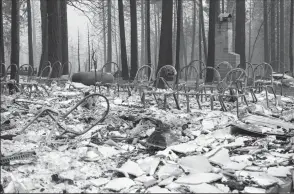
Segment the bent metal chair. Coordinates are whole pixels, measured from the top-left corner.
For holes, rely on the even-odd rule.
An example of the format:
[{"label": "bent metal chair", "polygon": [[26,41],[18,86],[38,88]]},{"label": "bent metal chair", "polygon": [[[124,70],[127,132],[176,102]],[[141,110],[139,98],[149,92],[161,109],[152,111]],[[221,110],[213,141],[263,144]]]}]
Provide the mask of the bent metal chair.
[{"label": "bent metal chair", "polygon": [[[112,88],[112,87],[116,89],[120,80],[119,81],[120,76],[120,72],[119,65],[117,63],[113,62],[107,62],[107,63],[103,65],[104,66],[100,69],[101,75],[101,82],[96,82],[95,85],[99,87],[99,92],[101,92],[101,87],[103,86],[107,88],[107,93],[110,93],[110,88]],[[110,68],[111,73],[114,77],[114,79],[113,83],[104,83],[103,80],[103,76],[107,75],[106,74],[106,72],[105,72],[107,68]],[[112,71],[112,66],[116,67],[116,71]],[[113,69],[115,69],[114,67]]]},{"label": "bent metal chair", "polygon": [[[60,131],[58,131],[58,137],[64,137],[65,134],[69,134],[69,136],[74,137],[82,135],[86,133],[95,126],[99,123],[103,121],[109,112],[109,102],[107,98],[101,94],[95,93],[89,95],[85,97],[81,100],[72,108],[64,114],[60,114],[60,113],[54,110],[47,108],[43,110],[31,121],[18,132],[18,134],[21,134],[41,116],[47,114],[55,121],[56,125]],[[85,121],[84,125],[81,130],[70,129],[70,126],[76,127],[76,125],[81,123],[81,121]],[[97,97],[101,100],[97,102]]]},{"label": "bent metal chair", "polygon": [[[245,96],[246,94],[245,89],[246,91],[247,84],[247,80],[248,78],[246,73],[244,69],[239,68],[235,68],[228,72],[224,78],[218,85],[217,87],[218,93],[213,95],[218,97],[221,107],[222,111],[227,111],[227,109],[224,103],[224,97],[231,97],[232,99],[236,101],[237,115],[239,118],[239,100],[240,96],[242,98],[243,96],[244,101],[248,107],[248,104]],[[211,105],[213,111],[213,102],[211,99]],[[213,97],[212,95],[211,98]]]},{"label": "bent metal chair", "polygon": [[267,107],[269,107],[269,103],[268,96],[269,89],[271,89],[275,99],[275,104],[276,102],[276,96],[274,88],[273,75],[273,70],[271,65],[265,62],[263,62],[255,67],[254,72],[254,84],[255,88],[258,88],[260,92],[263,88],[264,89],[266,93]]},{"label": "bent metal chair", "polygon": [[[146,95],[153,95],[156,102],[159,107],[159,102],[157,98],[156,99],[156,95],[160,94],[161,96],[163,93],[164,97],[163,107],[164,109],[166,108],[167,100],[168,96],[172,95],[176,104],[177,109],[181,110],[180,109],[178,101],[176,94],[177,93],[176,88],[176,80],[177,72],[175,68],[171,65],[163,65],[158,71],[155,82],[155,88],[151,88],[153,89],[150,91],[143,91],[142,98],[141,96],[141,101],[145,109],[146,105],[145,100]],[[162,84],[165,89],[166,90],[160,90],[159,88],[159,84]]]},{"label": "bent metal chair", "polygon": [[[136,92],[139,90],[140,97],[142,94],[143,89],[148,88],[149,88],[152,83],[151,78],[152,80],[153,71],[153,67],[152,69],[151,65],[144,65],[138,69],[134,79],[132,82],[126,83],[118,83],[118,92],[128,92],[128,95],[131,96],[131,92],[134,87]],[[125,89],[125,88],[128,90],[120,90],[120,88]]]}]

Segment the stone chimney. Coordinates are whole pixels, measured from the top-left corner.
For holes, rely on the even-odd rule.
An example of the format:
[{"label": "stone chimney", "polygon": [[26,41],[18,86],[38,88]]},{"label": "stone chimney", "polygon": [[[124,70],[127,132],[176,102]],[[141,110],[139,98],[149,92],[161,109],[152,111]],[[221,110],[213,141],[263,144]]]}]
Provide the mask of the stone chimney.
[{"label": "stone chimney", "polygon": [[[232,15],[228,13],[221,13],[218,17],[218,22],[216,23],[215,42],[215,66],[220,63],[224,61],[225,61],[229,62],[232,66],[233,68],[237,66],[240,62],[240,55],[232,51],[233,46],[232,43],[233,43],[233,39],[232,34],[233,36],[232,29]],[[228,69],[222,66],[219,70],[222,77],[228,72]]]}]

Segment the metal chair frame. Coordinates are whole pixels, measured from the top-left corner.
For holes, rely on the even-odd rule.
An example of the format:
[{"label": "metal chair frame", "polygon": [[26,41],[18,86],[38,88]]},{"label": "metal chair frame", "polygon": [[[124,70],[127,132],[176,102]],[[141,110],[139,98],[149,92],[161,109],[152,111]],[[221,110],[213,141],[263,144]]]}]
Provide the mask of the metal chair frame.
[{"label": "metal chair frame", "polygon": [[[158,70],[155,82],[155,89],[154,87],[152,91],[143,91],[142,98],[141,96],[141,101],[143,104],[144,108],[146,107],[145,98],[147,94],[152,94],[158,106],[159,104],[159,103],[155,95],[162,94],[164,95],[164,110],[166,107],[167,101],[167,97],[171,95],[173,96],[177,107],[177,109],[181,110],[180,109],[176,95],[177,91],[175,91],[176,87],[176,80],[177,72],[173,65],[164,65]],[[172,70],[173,76],[172,74],[173,79],[172,82],[172,86],[170,86],[168,82],[165,78],[161,76],[163,70],[164,70],[167,69]],[[172,90],[169,92],[158,91],[158,85],[160,80],[162,81],[165,87],[166,88]],[[164,73],[167,74],[168,72]]]},{"label": "metal chair frame", "polygon": [[120,72],[119,65],[117,63],[113,62],[107,62],[107,63],[103,65],[103,66],[100,70],[102,73],[101,77],[101,81],[103,80],[104,70],[106,67],[106,66],[114,64],[117,68],[117,70],[113,73],[112,74],[114,77],[114,82],[112,83],[108,83],[96,82],[95,85],[99,87],[99,92],[101,92],[101,86],[103,86],[107,87],[107,91],[108,93],[110,92],[110,88],[112,87],[117,88],[119,81],[119,76],[120,78],[119,73]]},{"label": "metal chair frame", "polygon": [[[21,130],[18,134],[19,134],[23,132],[35,121],[42,115],[44,114],[48,114],[55,122],[60,129],[62,129],[63,132],[60,136],[60,137],[68,133],[73,135],[73,137],[74,137],[82,135],[86,133],[95,126],[99,123],[103,121],[106,117],[108,115],[110,106],[109,103],[108,99],[103,95],[102,94],[94,93],[95,94],[91,94],[85,97],[81,100],[71,109],[63,115],[61,115],[57,112],[55,110],[49,109],[47,108],[43,110],[29,123],[24,127]],[[106,111],[104,113],[100,119],[96,119],[96,121],[88,127],[88,128],[81,132],[79,132],[67,129],[60,124],[60,121],[66,119],[67,116],[73,111],[81,105],[82,105],[88,101],[86,100],[95,96],[98,96],[103,98],[106,101],[107,105]],[[55,114],[59,116],[55,117],[52,115]]]},{"label": "metal chair frame", "polygon": [[[273,77],[272,75],[273,71],[272,67],[270,64],[263,62],[255,67],[254,72],[254,87],[259,89],[260,92],[263,89],[265,89],[266,93],[267,107],[269,107],[268,94],[268,89],[270,88],[274,94],[275,100],[276,102],[276,96],[274,88]],[[263,70],[261,74],[259,76],[261,77],[257,80],[256,81],[257,72],[256,72],[260,67],[262,71]],[[266,75],[269,69],[269,76],[266,76]]]}]

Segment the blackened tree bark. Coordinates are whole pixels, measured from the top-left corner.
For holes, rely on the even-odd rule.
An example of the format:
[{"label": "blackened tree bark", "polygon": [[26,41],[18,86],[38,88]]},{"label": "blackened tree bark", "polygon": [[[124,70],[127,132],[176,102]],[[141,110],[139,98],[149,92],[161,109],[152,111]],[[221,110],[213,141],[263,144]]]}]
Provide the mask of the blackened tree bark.
[{"label": "blackened tree bark", "polygon": [[268,8],[267,4],[268,6],[268,2],[267,0],[263,0],[263,11],[264,27],[264,61],[268,63],[270,62],[269,59],[270,58],[269,55],[269,48],[268,39],[269,41],[268,32]]},{"label": "blackened tree bark", "polygon": [[67,75],[69,70],[68,67],[69,63],[68,54],[68,36],[67,11],[67,0],[60,0],[60,4],[61,18],[61,29],[62,47],[62,58],[63,70],[62,75]]},{"label": "blackened tree bark", "polygon": [[[162,0],[162,13],[161,28],[160,41],[159,56],[159,60],[157,69],[156,73],[162,66],[167,65],[171,65],[173,64],[172,53],[172,38],[173,14],[173,1],[167,0]],[[159,88],[163,88],[164,84],[160,81],[159,84]]]},{"label": "blackened tree bark", "polygon": [[90,40],[89,27],[88,28],[88,71],[91,71],[91,55],[90,44]]},{"label": "blackened tree bark", "polygon": [[205,29],[204,21],[203,10],[203,4],[202,0],[199,0],[199,13],[200,11],[199,16],[201,18],[199,18],[201,22],[201,28],[202,32],[201,36],[202,34],[203,46],[204,53],[205,63],[209,62],[206,60],[208,59],[207,46],[206,40]]},{"label": "blackened tree bark", "polygon": [[[56,8],[59,8],[59,2],[57,1],[47,0],[47,5],[48,25],[48,59],[51,63],[52,64],[56,62],[57,61],[62,61],[62,48],[60,40],[61,40],[61,36],[60,31],[61,33],[59,17],[59,10]],[[58,77],[59,69],[58,65],[54,65],[52,71],[51,77],[54,78]]]},{"label": "blackened tree bark", "polygon": [[[276,24],[275,19],[276,21],[276,15],[275,10],[276,2],[275,0],[271,0],[271,17],[270,21],[271,29],[270,33],[271,37],[271,44],[270,49],[271,47],[271,61],[277,60],[276,59],[276,30],[275,32],[276,28]],[[276,65],[278,63],[276,63],[274,65],[273,63],[273,68],[276,72],[277,68]]]},{"label": "blackened tree bark", "polygon": [[[4,50],[4,43],[3,28],[3,4],[2,0],[0,0],[0,64],[3,63],[5,63]],[[4,72],[5,71],[5,67],[2,66],[0,67],[4,69],[1,69],[1,72]]]},{"label": "blackened tree bark", "polygon": [[246,53],[245,49],[246,49],[245,30],[245,21],[246,17],[245,8],[245,0],[236,0],[236,28],[235,47],[235,52],[239,54],[240,56],[240,63],[241,68],[245,69],[246,67],[245,63],[246,59]]},{"label": "blackened tree bark", "polygon": [[129,80],[129,74],[127,58],[126,46],[125,33],[124,16],[123,4],[123,0],[118,0],[119,19],[119,21],[120,36],[121,50],[121,56],[122,70],[122,74],[123,80]]},{"label": "blackened tree bark", "polygon": [[47,0],[40,0],[40,4],[41,18],[41,22],[42,40],[42,52],[39,67],[38,75],[40,75],[41,72],[45,65],[48,60],[48,25],[47,8]]},{"label": "blackened tree bark", "polygon": [[280,30],[280,56],[279,54],[280,62],[281,62],[280,65],[283,65],[283,67],[280,67],[280,71],[283,72],[285,71],[284,62],[284,27],[285,29],[284,22],[284,0],[280,0],[280,20],[279,24]]},{"label": "blackened tree bark", "polygon": [[294,70],[293,72],[294,66],[294,60],[293,51],[294,53],[293,44],[293,31],[294,15],[294,0],[291,0],[290,17],[290,30],[289,51],[290,68],[290,70],[293,77],[294,75]]},{"label": "blackened tree bark", "polygon": [[[20,18],[19,11],[20,7],[19,5],[20,1],[18,0],[12,0],[11,15],[11,60],[11,64],[16,64],[17,67],[19,67],[19,39],[20,41],[19,32],[19,16]],[[12,65],[10,78],[13,79],[15,79],[18,83],[19,79],[19,78],[16,71],[17,71],[15,66],[13,66]]]},{"label": "blackened tree bark", "polygon": [[196,34],[196,14],[197,16],[196,11],[196,0],[193,0],[193,22],[192,29],[193,27],[192,34],[192,42],[191,57],[191,61],[194,60],[195,56],[195,40],[196,36],[195,38]]},{"label": "blackened tree bark", "polygon": [[[180,72],[180,53],[181,37],[181,30],[182,32],[181,28],[182,24],[181,26],[182,20],[182,0],[178,0],[177,3],[177,29],[176,46],[176,65],[175,65],[177,72]],[[177,82],[178,84],[178,79],[179,73],[177,75]],[[194,46],[195,45],[191,46],[194,47]],[[194,27],[195,29],[195,26]]]},{"label": "blackened tree bark", "polygon": [[[34,60],[33,45],[32,28],[32,23],[31,8],[31,4],[30,0],[27,0],[27,9],[28,19],[27,17],[28,21],[28,37],[29,53],[29,63],[34,69]],[[29,75],[31,70],[29,67]]]},{"label": "blackened tree bark", "polygon": [[[209,9],[209,25],[208,44],[208,53],[207,66],[214,67],[215,59],[215,33],[216,15],[216,10],[218,1],[210,0]],[[212,82],[213,78],[213,72],[209,71],[207,71],[206,74],[206,81],[208,82]],[[202,27],[204,27],[203,25]]]},{"label": "blackened tree bark", "polygon": [[[146,39],[147,49],[146,47],[147,51],[147,62],[150,67],[151,65],[151,52],[150,35],[150,0],[146,0]],[[151,72],[148,68],[148,76],[149,78]]]},{"label": "blackened tree bark", "polygon": [[131,22],[131,62],[130,79],[132,80],[134,79],[137,72],[138,66],[138,48],[137,31],[137,15],[136,4],[136,0],[130,0],[130,4]]},{"label": "blackened tree bark", "polygon": [[78,54],[77,52],[78,56],[78,71],[79,73],[81,69],[80,60],[80,40],[79,29],[78,31]]},{"label": "blackened tree bark", "polygon": [[[107,7],[107,12],[108,28],[108,40],[107,57],[107,62],[112,62],[112,32],[111,15],[111,0],[108,0],[107,6],[108,8]],[[107,65],[106,70],[106,72],[110,72],[111,70],[111,66],[109,65]]]}]

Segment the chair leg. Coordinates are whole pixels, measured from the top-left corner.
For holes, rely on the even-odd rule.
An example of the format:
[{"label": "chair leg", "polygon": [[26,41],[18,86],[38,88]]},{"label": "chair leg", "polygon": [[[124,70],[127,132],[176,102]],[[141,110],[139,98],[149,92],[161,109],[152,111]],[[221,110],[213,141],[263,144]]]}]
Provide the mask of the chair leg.
[{"label": "chair leg", "polygon": [[198,105],[199,109],[202,110],[202,109],[199,98],[199,94],[196,94],[196,98]]},{"label": "chair leg", "polygon": [[141,99],[141,101],[145,110],[146,107],[145,104],[145,93],[143,92]]},{"label": "chair leg", "polygon": [[172,94],[176,104],[177,109],[180,110],[181,110],[179,105],[178,100],[175,93]]},{"label": "chair leg", "polygon": [[219,97],[218,98],[223,111],[226,112],[227,110],[223,100],[223,96],[219,95]]},{"label": "chair leg", "polygon": [[190,95],[186,94],[187,108],[187,113],[191,112],[190,109],[189,100],[189,96]]}]

